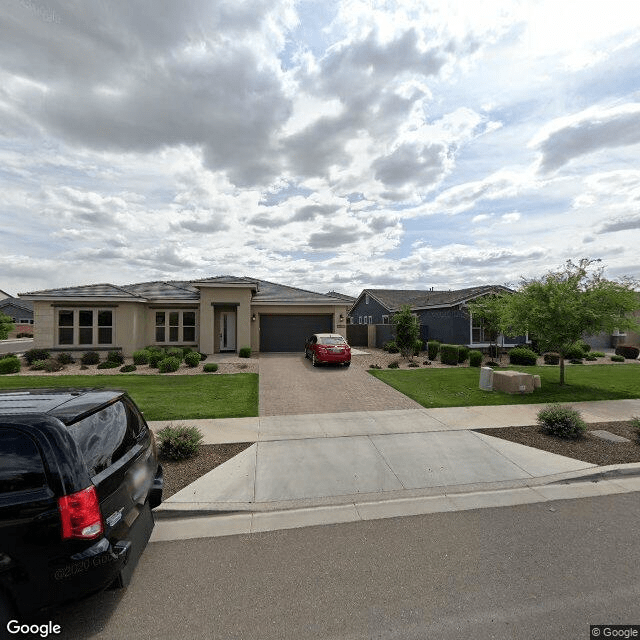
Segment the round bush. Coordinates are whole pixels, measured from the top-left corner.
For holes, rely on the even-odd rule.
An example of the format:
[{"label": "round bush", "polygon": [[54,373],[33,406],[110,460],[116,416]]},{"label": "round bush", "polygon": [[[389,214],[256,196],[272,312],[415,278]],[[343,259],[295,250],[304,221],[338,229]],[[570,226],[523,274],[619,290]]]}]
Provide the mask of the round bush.
[{"label": "round bush", "polygon": [[150,352],[145,349],[141,350],[133,352],[133,361],[135,365],[141,365],[148,364],[149,360]]},{"label": "round bush", "polygon": [[545,353],[543,357],[545,364],[550,365],[558,365],[560,360],[560,357],[558,353],[550,352],[549,353]]},{"label": "round bush", "polygon": [[207,359],[207,355],[201,352],[198,352],[200,356],[200,361],[202,362],[206,360]]},{"label": "round bush", "polygon": [[399,368],[399,361],[394,361],[388,364],[388,368],[395,369]]},{"label": "round bush", "polygon": [[158,448],[160,457],[169,460],[179,461],[190,458],[197,454],[203,437],[202,433],[195,427],[191,427],[182,425],[176,426],[171,425],[164,428],[157,433],[158,439]]},{"label": "round bush", "polygon": [[578,340],[576,343],[581,349],[585,354],[590,352],[591,350],[591,345],[586,342],[583,340]]},{"label": "round bush", "polygon": [[169,347],[166,351],[166,356],[179,359],[181,363],[182,362],[183,356],[183,352],[182,348],[178,347]]},{"label": "round bush", "polygon": [[569,360],[576,359],[581,359],[585,357],[585,353],[581,346],[577,343],[570,346],[565,352],[565,358]]},{"label": "round bush", "polygon": [[537,361],[537,354],[531,350],[525,347],[517,347],[512,349],[509,353],[510,364],[526,366],[534,366]]},{"label": "round bush", "polygon": [[169,373],[177,371],[179,368],[181,363],[181,359],[177,357],[166,357],[159,362],[158,366],[160,373]]},{"label": "round bush", "polygon": [[183,358],[189,353],[193,352],[193,348],[192,347],[184,346],[186,347],[182,347],[183,357]]},{"label": "round bush", "polygon": [[385,346],[385,350],[389,352],[390,353],[399,353],[399,349],[395,341],[388,341]]},{"label": "round bush", "polygon": [[612,355],[610,359],[614,362],[624,362],[625,360],[624,356],[620,355]]},{"label": "round bush", "polygon": [[208,363],[203,365],[203,371],[207,373],[216,372],[218,369],[218,364],[216,363]]},{"label": "round bush", "polygon": [[191,367],[195,367],[199,364],[200,360],[200,356],[198,352],[191,351],[185,355],[184,359],[187,366]]},{"label": "round bush", "polygon": [[17,373],[20,371],[21,365],[20,361],[18,357],[13,355],[0,359],[0,375],[15,373]]},{"label": "round bush", "polygon": [[153,351],[149,353],[148,359],[149,366],[153,368],[158,368],[159,364],[166,356],[164,352],[160,351]]},{"label": "round bush", "polygon": [[604,352],[592,351],[594,352],[590,352],[591,357],[592,356],[594,356],[597,358],[605,357],[605,353]]},{"label": "round bush", "polygon": [[100,363],[97,365],[97,369],[101,370],[118,368],[118,367],[122,364],[117,362],[106,360],[105,361]]},{"label": "round bush", "polygon": [[125,373],[127,373],[132,372],[137,370],[137,368],[135,364],[129,364],[120,368],[120,372]]},{"label": "round bush", "polygon": [[467,360],[470,349],[464,345],[460,345],[458,348],[458,363],[462,364],[463,363]]},{"label": "round bush", "polygon": [[148,351],[149,352],[164,353],[164,348],[157,345],[148,345],[150,346],[146,346],[144,350]]},{"label": "round bush", "polygon": [[115,363],[119,365],[124,365],[124,356],[121,351],[112,350],[107,353],[107,361]]},{"label": "round bush", "polygon": [[420,339],[419,339],[415,342],[413,355],[417,357],[424,348],[424,344],[422,340]]},{"label": "round bush", "polygon": [[585,355],[585,359],[588,361],[596,361],[597,359],[597,358],[594,354],[588,353]]},{"label": "round bush", "polygon": [[470,350],[468,355],[469,357],[469,363],[471,367],[480,367],[482,363],[483,356],[481,351],[477,350]]},{"label": "round bush", "polygon": [[63,365],[53,359],[49,358],[45,360],[38,360],[33,363],[30,368],[32,370],[50,372],[55,372],[59,371],[63,369]]},{"label": "round bush", "polygon": [[458,351],[459,347],[457,345],[442,344],[440,347],[440,361],[444,364],[455,366],[458,364]]},{"label": "round bush", "polygon": [[100,357],[98,353],[94,351],[86,351],[81,358],[81,363],[85,365],[92,365],[100,363]]},{"label": "round bush", "polygon": [[239,351],[239,357],[242,358],[250,358],[251,356],[251,348],[249,347],[242,347]]},{"label": "round bush", "polygon": [[64,352],[60,352],[56,357],[56,359],[60,364],[65,365],[74,363],[74,359],[71,355],[71,354]]},{"label": "round bush", "polygon": [[570,407],[563,406],[557,405],[550,405],[539,411],[537,415],[538,422],[543,432],[552,435],[563,438],[570,438],[575,439],[581,437],[586,429],[586,425],[582,419],[580,413],[576,410]]},{"label": "round bush", "polygon": [[44,349],[31,349],[22,354],[27,364],[32,365],[36,361],[42,361],[48,359],[50,355],[49,351]]}]

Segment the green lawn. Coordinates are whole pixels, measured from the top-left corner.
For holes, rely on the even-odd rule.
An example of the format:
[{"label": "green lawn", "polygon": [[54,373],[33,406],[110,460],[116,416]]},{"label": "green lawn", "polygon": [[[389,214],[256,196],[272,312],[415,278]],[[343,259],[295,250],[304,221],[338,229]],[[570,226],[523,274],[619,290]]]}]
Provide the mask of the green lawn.
[{"label": "green lawn", "polygon": [[496,391],[488,392],[479,389],[479,368],[464,367],[447,369],[381,370],[369,370],[371,374],[427,408],[484,405],[547,403],[640,398],[640,366],[631,365],[586,365],[566,366],[566,385],[559,386],[559,368],[550,366],[532,367],[505,367],[541,376],[542,387],[532,394],[512,395]]},{"label": "green lawn", "polygon": [[27,388],[60,387],[96,387],[126,390],[144,413],[147,420],[173,420],[203,418],[223,418],[258,416],[258,375],[251,373],[228,375],[191,375],[175,376],[126,374],[97,376],[0,376],[0,390]]}]

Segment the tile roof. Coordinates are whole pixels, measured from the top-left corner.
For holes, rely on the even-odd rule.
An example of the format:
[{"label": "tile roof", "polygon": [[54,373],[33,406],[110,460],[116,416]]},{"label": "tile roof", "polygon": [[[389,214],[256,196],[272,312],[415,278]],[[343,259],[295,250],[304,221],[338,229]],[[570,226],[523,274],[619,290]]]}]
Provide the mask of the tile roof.
[{"label": "tile roof", "polygon": [[4,308],[8,306],[13,306],[17,308],[21,308],[28,311],[33,312],[33,303],[30,301],[12,297],[8,297],[0,300],[0,309]]},{"label": "tile roof", "polygon": [[256,292],[253,298],[253,303],[309,303],[344,304],[345,300],[327,295],[253,278],[230,276],[218,276],[188,281],[156,281],[117,286],[109,284],[98,284],[37,291],[20,294],[22,296],[30,296],[46,299],[93,298],[111,299],[116,298],[129,298],[133,301],[162,300],[199,300],[200,296],[199,284],[244,285],[248,284],[255,285]]},{"label": "tile roof", "polygon": [[455,306],[474,298],[493,292],[510,292],[511,290],[501,285],[485,285],[481,286],[456,290],[442,291],[420,290],[365,289],[362,293],[367,293],[391,311],[397,310],[404,305],[408,305],[413,309],[421,309],[433,307],[446,307]]}]

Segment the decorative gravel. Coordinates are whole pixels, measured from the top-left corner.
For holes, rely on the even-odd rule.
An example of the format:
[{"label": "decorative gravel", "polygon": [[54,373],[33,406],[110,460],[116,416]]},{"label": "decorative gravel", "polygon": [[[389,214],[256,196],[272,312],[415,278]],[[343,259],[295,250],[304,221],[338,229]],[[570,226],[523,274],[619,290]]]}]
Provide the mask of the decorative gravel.
[{"label": "decorative gravel", "polygon": [[[640,431],[632,426],[632,422],[604,422],[588,424],[586,434],[576,440],[564,439],[546,434],[541,431],[539,426],[511,427],[491,429],[476,429],[481,433],[579,460],[589,463],[603,466],[607,465],[640,462]],[[598,438],[588,432],[601,429],[624,437],[632,441],[628,443],[614,443]]]},{"label": "decorative gravel", "polygon": [[164,476],[164,482],[163,499],[168,498],[210,471],[246,449],[254,443],[240,443],[201,445],[198,454],[193,458],[177,462],[161,459]]}]

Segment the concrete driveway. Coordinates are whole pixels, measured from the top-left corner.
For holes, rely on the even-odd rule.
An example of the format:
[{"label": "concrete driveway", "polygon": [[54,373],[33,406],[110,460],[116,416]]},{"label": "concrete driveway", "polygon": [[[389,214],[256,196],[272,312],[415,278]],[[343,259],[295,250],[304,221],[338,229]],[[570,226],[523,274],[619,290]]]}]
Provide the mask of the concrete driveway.
[{"label": "concrete driveway", "polygon": [[305,358],[303,353],[292,354],[259,354],[259,416],[290,415],[409,409],[422,409],[419,404],[372,376],[364,369],[354,364],[350,367],[330,365],[315,367]]}]

